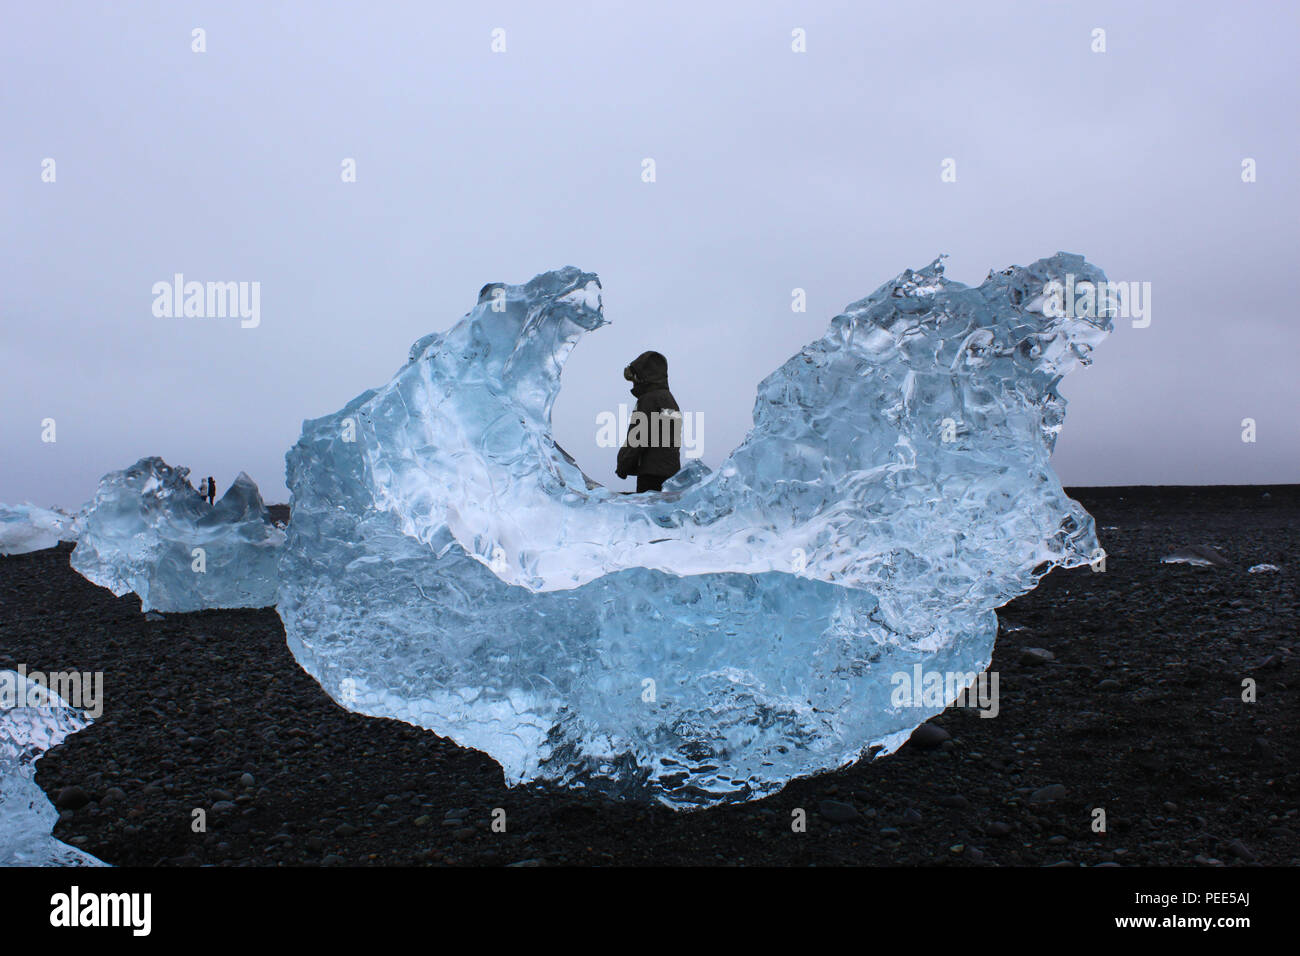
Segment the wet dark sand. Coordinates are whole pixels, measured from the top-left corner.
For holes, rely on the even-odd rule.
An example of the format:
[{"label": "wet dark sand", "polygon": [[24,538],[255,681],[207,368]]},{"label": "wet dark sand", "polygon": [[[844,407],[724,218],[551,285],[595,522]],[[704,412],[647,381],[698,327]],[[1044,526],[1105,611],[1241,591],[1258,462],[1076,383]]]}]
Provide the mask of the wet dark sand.
[{"label": "wet dark sand", "polygon": [[[116,865],[673,864],[819,865],[1300,864],[1300,814],[1297,803],[1300,709],[1295,555],[1300,551],[1300,485],[1283,487],[1074,489],[1096,519],[1108,554],[1106,572],[1056,570],[1036,590],[1005,607],[993,667],[1000,675],[1000,713],[994,720],[954,708],[934,720],[951,738],[928,750],[911,743],[894,755],[793,784],[763,801],[687,814],[543,788],[506,789],[492,759],[405,724],[352,715],[334,704],[291,658],[275,610],[210,611],[146,622],[134,596],[115,598],[68,568],[68,547],[0,559],[0,666],[104,672],[105,712],[97,722],[40,759],[37,780],[51,796],[79,806],[65,811],[55,835]],[[1160,564],[1160,556],[1190,543],[1212,545],[1232,563],[1223,569]],[[1026,647],[1046,648],[1056,659],[1037,665],[1021,660]],[[195,807],[208,809],[208,832],[190,831]],[[491,832],[491,811],[507,810],[507,833]],[[807,833],[790,832],[795,808],[807,809]],[[1242,679],[1257,681],[1258,702],[1242,703]],[[1097,806],[1107,812],[1107,833],[1090,828]],[[1248,574],[1249,565],[1278,564],[1281,573]]]}]

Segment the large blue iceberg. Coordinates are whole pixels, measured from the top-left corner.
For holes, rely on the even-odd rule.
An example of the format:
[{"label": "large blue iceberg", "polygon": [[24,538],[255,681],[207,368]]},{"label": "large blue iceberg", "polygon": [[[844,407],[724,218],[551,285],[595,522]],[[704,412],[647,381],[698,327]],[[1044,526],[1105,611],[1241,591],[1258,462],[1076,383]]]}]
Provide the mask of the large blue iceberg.
[{"label": "large blue iceberg", "polygon": [[285,535],[273,522],[254,481],[242,472],[219,501],[211,506],[188,481],[189,468],[170,466],[159,457],[143,458],[129,468],[103,476],[95,496],[79,515],[80,536],[70,559],[71,566],[90,581],[120,596],[132,591],[140,598],[142,611],[188,612],[208,608],[265,607],[275,603],[277,566]]},{"label": "large blue iceberg", "polygon": [[406,720],[494,756],[510,784],[541,779],[689,808],[761,796],[792,780],[894,749],[949,701],[898,700],[894,676],[914,670],[972,675],[988,667],[996,631],[995,608],[1029,589],[1054,566],[1085,564],[1098,547],[1092,518],[1064,493],[1048,462],[1066,408],[1056,385],[1108,332],[1112,323],[1048,290],[1106,282],[1082,257],[1064,254],[993,274],[975,289],[943,278],[941,261],[901,275],[832,319],[829,330],[760,383],[749,436],[716,471],[690,466],[656,494],[623,496],[591,480],[551,437],[550,420],[564,362],[582,334],[605,324],[598,277],[569,266],[516,285],[489,286],[474,309],[448,331],[418,340],[392,381],[308,423],[286,461],[293,513],[281,562],[278,606],[293,654],[335,699],[357,712]]}]

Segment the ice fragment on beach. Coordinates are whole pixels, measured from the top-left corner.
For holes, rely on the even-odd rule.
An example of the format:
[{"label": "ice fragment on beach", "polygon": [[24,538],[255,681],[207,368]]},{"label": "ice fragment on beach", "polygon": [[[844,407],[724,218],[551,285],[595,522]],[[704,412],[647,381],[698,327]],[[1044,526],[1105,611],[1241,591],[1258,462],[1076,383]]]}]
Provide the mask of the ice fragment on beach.
[{"label": "ice fragment on beach", "polygon": [[54,547],[61,541],[76,541],[78,533],[77,517],[57,509],[46,509],[27,504],[10,505],[0,504],[0,555],[19,554]]},{"label": "ice fragment on beach", "polygon": [[59,814],[34,779],[34,764],[41,754],[62,742],[66,736],[87,726],[91,721],[48,688],[13,670],[0,670],[0,866],[104,866],[102,862],[89,854],[53,838],[52,833]]},{"label": "ice fragment on beach", "polygon": [[1209,546],[1199,545],[1194,545],[1179,549],[1160,559],[1162,563],[1173,564],[1187,564],[1200,567],[1216,566],[1217,567],[1226,566],[1230,563],[1217,551]]},{"label": "ice fragment on beach", "polygon": [[189,469],[169,467],[160,457],[142,459],[129,468],[103,476],[94,498],[81,515],[82,531],[70,565],[89,580],[120,595],[134,591],[141,600],[141,611],[183,612],[211,608],[264,607],[275,603],[277,564],[285,533],[275,527],[253,480],[242,473],[213,507],[188,482]]}]

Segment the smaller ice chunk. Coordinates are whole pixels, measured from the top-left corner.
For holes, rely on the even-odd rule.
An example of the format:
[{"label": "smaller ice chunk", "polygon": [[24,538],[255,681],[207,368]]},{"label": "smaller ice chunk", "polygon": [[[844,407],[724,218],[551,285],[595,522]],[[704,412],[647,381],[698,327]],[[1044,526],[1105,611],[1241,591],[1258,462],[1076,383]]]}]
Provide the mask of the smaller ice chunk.
[{"label": "smaller ice chunk", "polygon": [[1248,569],[1248,573],[1254,574],[1261,573],[1270,573],[1277,572],[1281,569],[1274,564],[1264,563],[1252,566]]},{"label": "smaller ice chunk", "polygon": [[81,711],[73,708],[57,693],[13,670],[0,670],[0,866],[105,866],[103,862],[81,850],[63,843],[51,835],[60,814],[34,780],[35,762],[42,754],[91,722]]},{"label": "smaller ice chunk", "polygon": [[102,477],[94,499],[81,516],[82,530],[70,563],[83,577],[120,595],[134,591],[141,599],[141,611],[185,612],[210,608],[264,607],[276,604],[277,566],[285,535],[274,523],[253,480],[243,472],[213,507],[188,482],[189,469],[171,466],[156,456]]},{"label": "smaller ice chunk", "polygon": [[61,541],[76,541],[78,533],[77,517],[58,509],[47,509],[28,504],[14,505],[0,504],[0,555],[21,554],[54,547]]},{"label": "smaller ice chunk", "polygon": [[1230,562],[1212,547],[1201,545],[1194,545],[1178,549],[1172,553],[1161,558],[1161,563],[1172,564],[1187,564],[1199,567],[1208,567],[1212,566],[1221,567],[1228,566]]}]

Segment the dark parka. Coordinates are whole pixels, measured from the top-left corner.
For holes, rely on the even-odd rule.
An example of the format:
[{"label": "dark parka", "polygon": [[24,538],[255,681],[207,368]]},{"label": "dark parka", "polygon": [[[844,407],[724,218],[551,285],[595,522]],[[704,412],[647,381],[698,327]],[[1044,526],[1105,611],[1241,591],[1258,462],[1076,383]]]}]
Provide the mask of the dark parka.
[{"label": "dark parka", "polygon": [[[625,370],[625,376],[633,382],[631,393],[638,398],[635,410],[648,416],[641,429],[637,428],[639,416],[633,416],[629,423],[628,435],[618,453],[616,472],[622,478],[630,475],[670,477],[680,471],[681,421],[679,407],[669,389],[667,377],[667,359],[657,351],[647,351],[638,356]],[[677,413],[675,421],[665,419],[662,414],[666,409]]]}]

